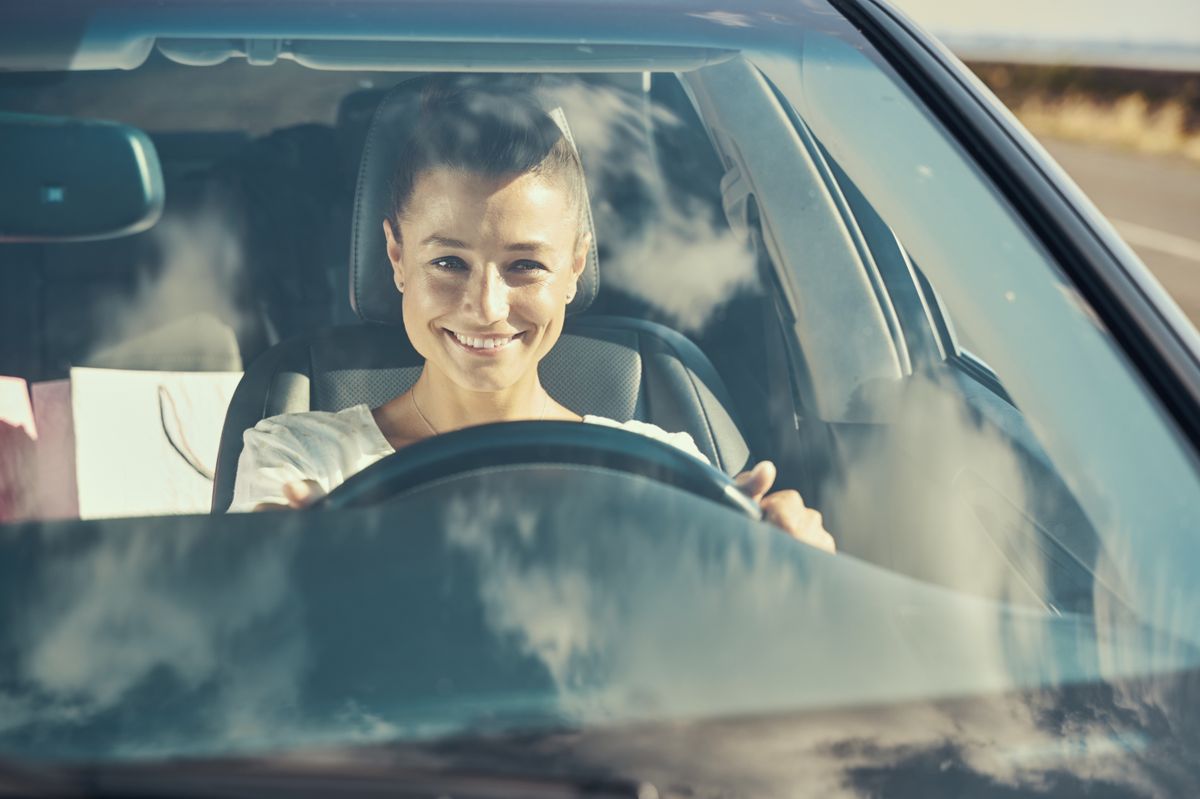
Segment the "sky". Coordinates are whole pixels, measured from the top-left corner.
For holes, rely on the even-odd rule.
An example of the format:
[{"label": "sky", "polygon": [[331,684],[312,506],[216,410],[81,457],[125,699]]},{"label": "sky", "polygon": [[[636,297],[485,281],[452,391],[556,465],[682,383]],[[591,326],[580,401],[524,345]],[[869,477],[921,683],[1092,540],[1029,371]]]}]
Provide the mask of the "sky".
[{"label": "sky", "polygon": [[1200,46],[1200,0],[890,0],[928,30],[944,38],[982,35],[1002,37],[1066,40],[1094,40],[1143,44],[1164,43]]}]

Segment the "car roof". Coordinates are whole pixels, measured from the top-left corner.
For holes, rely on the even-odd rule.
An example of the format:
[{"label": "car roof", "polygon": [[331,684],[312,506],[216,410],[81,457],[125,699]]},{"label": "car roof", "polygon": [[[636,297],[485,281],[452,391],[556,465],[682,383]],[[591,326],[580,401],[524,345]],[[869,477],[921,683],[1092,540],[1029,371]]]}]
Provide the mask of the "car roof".
[{"label": "car roof", "polygon": [[[767,0],[719,4],[697,0],[661,0],[650,5],[621,0],[563,0],[559,2],[513,2],[509,0],[354,0],[336,4],[255,0],[233,4],[199,0],[181,0],[167,4],[145,0],[93,0],[66,8],[52,3],[0,9],[0,70],[132,69],[144,62],[156,45],[196,39],[208,43],[207,56],[215,63],[222,55],[214,40],[244,40],[245,51],[234,52],[262,64],[283,55],[296,41],[354,39],[361,53],[364,40],[500,43],[507,41],[571,44],[580,63],[589,61],[587,47],[610,44],[633,46],[729,46],[772,39],[797,45],[799,30],[846,28],[846,21],[827,0],[806,0],[802,3]],[[539,54],[530,52],[529,68],[537,68]],[[310,59],[305,64],[321,68],[322,64]]]}]

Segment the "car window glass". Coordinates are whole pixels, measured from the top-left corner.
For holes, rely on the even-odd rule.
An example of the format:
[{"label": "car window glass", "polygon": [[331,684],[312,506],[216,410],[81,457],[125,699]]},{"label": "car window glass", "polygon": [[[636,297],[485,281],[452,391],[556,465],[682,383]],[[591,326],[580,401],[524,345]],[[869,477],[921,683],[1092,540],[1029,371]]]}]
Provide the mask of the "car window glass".
[{"label": "car window glass", "polygon": [[[6,757],[78,760],[223,755],[482,733],[560,736],[665,720],[688,735],[706,721],[882,706],[1000,694],[1021,746],[1012,757],[1063,749],[1059,719],[1080,716],[1042,689],[1167,672],[1200,664],[1200,594],[1190,573],[1200,553],[1200,474],[1193,451],[1144,380],[1018,211],[853,26],[825,8],[808,31],[787,23],[760,40],[753,33],[776,18],[718,12],[687,17],[722,47],[678,70],[558,73],[537,77],[544,100],[565,112],[586,170],[600,262],[600,292],[574,325],[621,323],[588,345],[633,368],[562,370],[561,385],[610,400],[706,446],[723,423],[744,446],[743,459],[775,462],[778,488],[816,511],[839,545],[833,558],[680,486],[597,465],[475,463],[363,510],[209,515],[219,434],[236,388],[249,366],[287,401],[251,404],[260,415],[308,408],[323,391],[350,385],[376,352],[295,345],[335,328],[353,342],[364,329],[346,297],[359,164],[376,109],[393,86],[419,73],[309,69],[287,60],[185,67],[156,52],[136,70],[0,76],[0,111],[116,119],[149,132],[163,164],[168,200],[161,222],[142,234],[97,242],[0,245],[0,517],[0,679],[0,750]],[[1078,747],[1106,754],[1127,745],[1101,715]],[[928,721],[938,765],[960,731]],[[730,120],[713,111],[742,101],[763,113]],[[839,753],[877,749],[872,728]],[[714,104],[722,84],[758,93]],[[335,41],[328,58],[355,55],[356,41]],[[1033,690],[1035,699],[1007,704],[1007,693]],[[173,51],[202,60],[196,40]],[[705,81],[724,69],[745,82]],[[334,365],[311,379],[318,355]],[[363,47],[364,63],[391,51]]]},{"label": "car window glass", "polygon": [[[944,302],[960,339],[993,368],[1020,411],[1022,424],[1035,438],[1103,541],[1107,567],[1120,571],[1129,595],[1162,613],[1161,585],[1187,585],[1188,578],[1179,565],[1193,558],[1200,494],[1194,457],[1180,445],[1177,432],[1078,292],[1012,209],[955,142],[881,61],[832,38],[814,34],[806,39],[804,63],[764,54],[756,61],[892,229]],[[981,435],[974,403],[960,398],[919,429],[939,446],[924,449],[919,461],[966,450],[993,454],[995,467],[1011,470],[1008,484],[999,490],[1010,497],[1031,497],[1022,458],[1014,459],[1013,436]],[[1200,597],[1191,594],[1187,611],[1170,611],[1172,625],[1195,617]],[[929,544],[937,547],[955,539],[951,528]],[[1017,506],[1036,507],[1037,501],[1017,502]]]}]

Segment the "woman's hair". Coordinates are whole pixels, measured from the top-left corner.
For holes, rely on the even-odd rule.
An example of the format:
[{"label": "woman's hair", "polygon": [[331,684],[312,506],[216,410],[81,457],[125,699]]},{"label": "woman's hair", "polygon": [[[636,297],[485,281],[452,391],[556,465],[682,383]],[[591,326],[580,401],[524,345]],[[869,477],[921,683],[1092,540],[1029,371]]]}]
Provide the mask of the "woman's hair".
[{"label": "woman's hair", "polygon": [[586,196],[582,166],[577,151],[556,122],[539,103],[528,81],[485,76],[465,76],[431,79],[422,92],[419,115],[392,179],[391,216],[397,222],[405,211],[418,178],[425,172],[441,167],[497,178],[530,173],[565,183],[573,210],[583,218]]}]

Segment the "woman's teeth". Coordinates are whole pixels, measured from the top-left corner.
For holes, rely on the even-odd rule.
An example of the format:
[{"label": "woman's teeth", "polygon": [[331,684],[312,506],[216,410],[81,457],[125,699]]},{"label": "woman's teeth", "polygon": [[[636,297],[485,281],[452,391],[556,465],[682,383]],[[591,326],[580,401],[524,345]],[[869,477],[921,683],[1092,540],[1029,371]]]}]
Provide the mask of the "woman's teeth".
[{"label": "woman's teeth", "polygon": [[515,340],[516,335],[500,338],[495,337],[481,338],[462,335],[456,332],[451,331],[453,335],[460,344],[475,349],[494,349],[505,346]]}]

